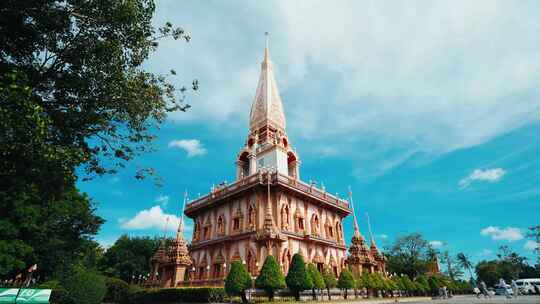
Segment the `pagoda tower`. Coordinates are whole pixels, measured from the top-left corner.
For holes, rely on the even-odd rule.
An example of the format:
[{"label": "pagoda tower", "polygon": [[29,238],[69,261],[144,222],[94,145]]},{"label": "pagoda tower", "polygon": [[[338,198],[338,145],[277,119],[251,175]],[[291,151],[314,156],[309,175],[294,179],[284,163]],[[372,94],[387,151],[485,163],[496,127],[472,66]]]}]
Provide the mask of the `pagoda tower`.
[{"label": "pagoda tower", "polygon": [[224,182],[211,189],[210,193],[186,204],[185,215],[194,220],[193,236],[189,251],[193,264],[190,270],[189,285],[222,285],[231,263],[236,260],[245,264],[250,274],[255,278],[267,256],[272,255],[277,259],[284,273],[288,272],[292,256],[296,253],[302,254],[305,260],[316,264],[318,268],[329,267],[338,276],[344,266],[347,254],[343,234],[343,219],[351,213],[348,202],[330,194],[311,183],[305,183],[300,178],[300,161],[297,153],[291,146],[286,130],[286,121],[283,104],[274,75],[274,67],[270,57],[267,35],[257,86],[249,115],[249,128],[246,139],[236,156],[235,169],[235,181],[230,184]]}]

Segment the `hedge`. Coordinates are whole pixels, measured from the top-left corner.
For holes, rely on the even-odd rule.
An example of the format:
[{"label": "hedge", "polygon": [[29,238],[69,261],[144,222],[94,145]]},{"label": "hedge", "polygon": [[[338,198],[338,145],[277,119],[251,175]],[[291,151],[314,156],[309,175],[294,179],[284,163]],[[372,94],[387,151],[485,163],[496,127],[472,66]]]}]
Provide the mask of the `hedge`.
[{"label": "hedge", "polygon": [[145,290],[134,293],[127,297],[125,304],[146,304],[179,303],[199,303],[220,302],[224,302],[226,295],[224,288],[219,288],[205,287],[197,288],[177,288],[157,289]]}]

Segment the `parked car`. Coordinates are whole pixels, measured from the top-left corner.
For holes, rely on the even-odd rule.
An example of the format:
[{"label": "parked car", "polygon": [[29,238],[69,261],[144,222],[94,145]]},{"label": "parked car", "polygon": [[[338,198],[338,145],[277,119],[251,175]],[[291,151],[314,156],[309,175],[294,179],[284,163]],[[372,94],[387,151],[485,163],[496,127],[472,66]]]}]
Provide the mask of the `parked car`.
[{"label": "parked car", "polygon": [[538,293],[540,290],[540,279],[536,278],[530,278],[528,279],[522,279],[516,280],[516,283],[519,289],[522,294],[531,294]]},{"label": "parked car", "polygon": [[495,295],[505,295],[510,294],[508,295],[513,295],[513,292],[510,285],[503,285],[505,286],[499,285],[495,285]]}]

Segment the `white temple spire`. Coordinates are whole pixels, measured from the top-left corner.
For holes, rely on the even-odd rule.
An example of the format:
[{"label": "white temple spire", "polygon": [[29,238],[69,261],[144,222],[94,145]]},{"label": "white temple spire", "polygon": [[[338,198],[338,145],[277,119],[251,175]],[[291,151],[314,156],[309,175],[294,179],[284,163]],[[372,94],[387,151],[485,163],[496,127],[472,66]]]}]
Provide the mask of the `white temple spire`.
[{"label": "white temple spire", "polygon": [[265,34],[266,38],[263,62],[261,64],[261,71],[255,97],[251,107],[250,120],[250,130],[253,131],[267,125],[270,125],[277,129],[284,131],[286,126],[285,116],[284,114],[282,102],[276,82],[273,72],[273,68],[269,52],[269,35],[267,31]]}]

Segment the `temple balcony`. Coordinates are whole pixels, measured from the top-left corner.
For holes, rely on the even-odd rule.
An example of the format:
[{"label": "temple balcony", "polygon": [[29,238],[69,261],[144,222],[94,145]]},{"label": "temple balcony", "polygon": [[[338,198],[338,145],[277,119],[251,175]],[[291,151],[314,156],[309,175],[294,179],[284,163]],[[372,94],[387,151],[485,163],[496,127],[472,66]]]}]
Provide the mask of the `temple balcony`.
[{"label": "temple balcony", "polygon": [[[304,199],[308,198],[310,202],[332,210],[344,217],[352,213],[347,200],[336,197],[323,190],[286,175],[275,172],[270,174],[270,179],[271,187],[278,187]],[[221,202],[226,202],[226,198],[232,198],[241,193],[245,190],[254,187],[267,185],[268,174],[259,172],[243,178],[233,183],[215,188],[208,194],[192,201],[186,205],[185,212],[187,216],[192,217],[201,210],[212,206]]]}]

